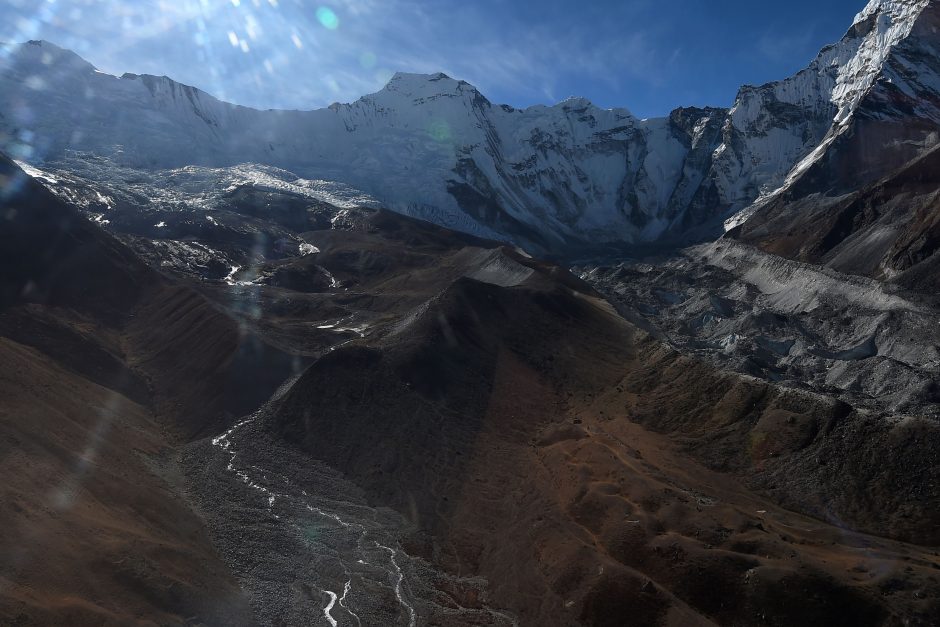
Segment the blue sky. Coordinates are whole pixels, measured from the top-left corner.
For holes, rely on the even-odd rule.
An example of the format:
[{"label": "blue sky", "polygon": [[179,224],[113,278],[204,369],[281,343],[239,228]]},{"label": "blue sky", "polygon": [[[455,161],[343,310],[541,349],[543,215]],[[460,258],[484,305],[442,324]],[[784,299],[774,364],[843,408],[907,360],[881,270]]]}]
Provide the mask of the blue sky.
[{"label": "blue sky", "polygon": [[316,108],[337,101],[348,102],[381,88],[394,71],[444,72],[472,83],[493,101],[518,106],[554,102],[571,95],[585,96],[602,107],[623,106],[643,117],[664,115],[679,105],[730,105],[738,86],[783,78],[805,66],[822,46],[840,39],[866,0],[789,0],[780,4],[747,0],[627,0],[615,1],[437,0],[147,0],[4,0],[0,7],[0,41],[44,39],[72,49],[105,71],[164,74],[230,101],[263,108]]}]

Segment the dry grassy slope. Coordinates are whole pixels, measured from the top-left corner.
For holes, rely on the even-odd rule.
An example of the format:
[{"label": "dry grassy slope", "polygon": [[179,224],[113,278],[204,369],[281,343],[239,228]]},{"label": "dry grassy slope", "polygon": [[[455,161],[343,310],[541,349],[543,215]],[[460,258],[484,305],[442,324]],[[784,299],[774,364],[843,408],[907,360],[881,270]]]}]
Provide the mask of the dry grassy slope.
[{"label": "dry grassy slope", "polygon": [[263,341],[258,335],[241,328],[238,323],[201,295],[189,288],[171,285],[152,291],[141,301],[125,327],[124,348],[127,362],[134,370],[145,374],[151,386],[155,411],[167,421],[181,438],[187,441],[219,433],[234,419],[260,406],[301,364],[294,356]]},{"label": "dry grassy slope", "polygon": [[122,395],[77,376],[31,348],[0,338],[0,470],[4,479],[0,492],[0,528],[0,625],[184,625],[195,619],[213,624],[250,624],[248,609],[234,581],[216,556],[200,520],[175,495],[160,464],[171,452],[150,412]]},{"label": "dry grassy slope", "polygon": [[631,394],[624,407],[631,419],[657,432],[670,434],[698,459],[714,469],[736,474],[792,509],[869,533],[932,546],[940,545],[940,515],[935,506],[940,500],[940,429],[934,421],[913,416],[888,417],[855,410],[849,405],[820,395],[777,387],[745,376],[714,371],[712,367],[651,342],[644,347],[639,367],[625,378],[622,387]]},{"label": "dry grassy slope", "polygon": [[146,266],[129,248],[79,215],[4,158],[0,157],[0,288],[0,333],[17,341],[34,346],[97,383],[126,392],[136,400],[146,401],[153,393],[157,411],[186,439],[217,431],[226,417],[238,416],[259,406],[294,369],[292,357],[261,342],[257,337],[244,334],[238,324],[194,290],[170,282]]},{"label": "dry grassy slope", "polygon": [[[5,471],[4,526],[0,612],[3,624],[179,624],[197,622],[232,624],[250,621],[247,607],[236,585],[207,540],[200,520],[185,506],[172,475],[171,442],[213,428],[228,405],[223,386],[238,385],[242,339],[236,326],[194,291],[171,285],[145,265],[128,249],[65,206],[8,161],[0,160],[0,335],[4,359],[0,359],[0,428],[4,431],[2,463]],[[264,394],[262,381],[255,394]]]},{"label": "dry grassy slope", "polygon": [[[275,408],[274,425],[281,436],[343,471],[382,504],[392,505],[410,517],[418,529],[407,548],[463,574],[480,573],[489,579],[494,604],[514,610],[525,625],[718,624],[925,624],[938,609],[937,558],[931,551],[849,531],[861,528],[932,541],[935,525],[929,499],[909,500],[907,491],[932,474],[931,466],[909,470],[903,460],[865,469],[884,509],[861,480],[870,454],[895,455],[904,446],[912,458],[929,461],[936,431],[902,425],[862,449],[843,436],[865,434],[866,419],[825,398],[801,396],[679,357],[621,319],[586,287],[506,250],[502,273],[476,273],[471,262],[480,251],[455,243],[431,265],[413,260],[409,281],[413,302],[366,339],[340,348],[314,364]],[[318,243],[332,267],[345,258],[348,275],[375,302],[401,292],[396,244],[363,235],[328,234]],[[380,250],[389,260],[368,273],[355,263]],[[784,510],[775,500],[829,519],[822,521]],[[516,283],[502,280],[527,265],[535,271]]]}]

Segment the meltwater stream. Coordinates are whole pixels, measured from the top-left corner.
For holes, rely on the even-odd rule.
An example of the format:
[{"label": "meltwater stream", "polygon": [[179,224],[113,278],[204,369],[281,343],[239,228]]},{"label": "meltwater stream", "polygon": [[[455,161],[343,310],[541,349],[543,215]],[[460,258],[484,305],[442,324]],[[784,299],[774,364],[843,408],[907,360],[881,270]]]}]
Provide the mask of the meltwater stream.
[{"label": "meltwater stream", "polygon": [[213,541],[251,601],[258,621],[265,625],[395,626],[414,627],[425,624],[450,625],[516,625],[514,617],[486,606],[486,582],[479,578],[457,578],[441,572],[422,560],[408,555],[398,544],[409,528],[400,515],[390,509],[369,507],[361,491],[335,471],[278,441],[265,426],[268,416],[263,408],[208,442],[195,443],[183,458],[190,479],[191,493],[208,522]]},{"label": "meltwater stream", "polygon": [[[262,625],[304,625],[408,627],[429,624],[448,626],[478,625],[505,626],[518,624],[511,615],[487,606],[487,581],[478,577],[454,577],[405,552],[398,541],[412,530],[403,516],[388,508],[370,507],[364,493],[337,471],[281,440],[273,427],[267,405],[214,438],[193,443],[185,449],[181,460],[191,499],[204,516],[214,544],[249,599],[257,621]],[[349,317],[316,325],[349,338],[328,350],[333,351],[365,335],[369,327]],[[282,385],[271,400],[275,403],[297,381],[299,374]]]},{"label": "meltwater stream", "polygon": [[[263,417],[258,413],[238,423],[223,434],[213,439],[212,444],[228,456],[226,469],[261,497],[272,517],[296,536],[309,538],[314,533],[334,536],[334,547],[345,547],[344,552],[337,551],[335,557],[343,571],[343,581],[332,584],[317,582],[317,588],[323,596],[322,619],[334,627],[343,624],[364,625],[363,620],[355,609],[364,601],[358,597],[373,588],[386,588],[392,592],[397,605],[397,612],[390,624],[417,626],[418,616],[409,598],[408,584],[398,561],[400,550],[393,539],[388,539],[377,514],[363,505],[314,498],[287,476],[279,471],[261,467],[241,454],[240,445],[257,446],[258,437],[238,437],[252,431],[251,427]],[[327,532],[310,521],[311,517],[333,528]],[[372,615],[382,608],[369,608],[367,603],[363,610]],[[314,618],[308,617],[308,624],[316,624]]]}]

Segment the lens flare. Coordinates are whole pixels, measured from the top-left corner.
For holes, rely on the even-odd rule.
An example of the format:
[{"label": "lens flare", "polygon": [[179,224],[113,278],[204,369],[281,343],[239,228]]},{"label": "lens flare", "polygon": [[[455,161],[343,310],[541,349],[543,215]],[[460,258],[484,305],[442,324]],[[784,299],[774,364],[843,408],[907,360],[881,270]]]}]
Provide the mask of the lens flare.
[{"label": "lens flare", "polygon": [[330,30],[336,30],[339,25],[339,18],[333,10],[325,6],[321,6],[316,11],[316,18],[321,24],[321,25]]},{"label": "lens flare", "polygon": [[450,141],[452,137],[451,130],[447,122],[440,120],[435,120],[430,125],[428,129],[428,133],[431,138],[438,142],[445,143]]},{"label": "lens flare", "polygon": [[370,69],[375,67],[377,63],[377,57],[374,53],[366,51],[362,53],[359,59],[361,67],[365,69]]}]

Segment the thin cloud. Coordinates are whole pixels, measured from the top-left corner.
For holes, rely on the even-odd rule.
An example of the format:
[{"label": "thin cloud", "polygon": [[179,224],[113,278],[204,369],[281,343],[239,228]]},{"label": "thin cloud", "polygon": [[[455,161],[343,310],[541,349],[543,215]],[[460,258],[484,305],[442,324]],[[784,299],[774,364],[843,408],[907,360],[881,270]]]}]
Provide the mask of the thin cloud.
[{"label": "thin cloud", "polygon": [[797,60],[802,62],[804,54],[808,49],[812,47],[812,43],[815,39],[815,28],[812,24],[799,32],[793,33],[782,33],[775,29],[764,33],[759,39],[756,46],[757,51],[768,59],[776,62]]},{"label": "thin cloud", "polygon": [[[750,47],[708,40],[719,18],[692,2],[687,16],[664,20],[660,4],[645,0],[580,4],[551,0],[534,5],[497,0],[481,0],[471,3],[446,0],[137,0],[123,3],[94,0],[61,0],[40,3],[35,0],[8,0],[0,5],[0,40],[46,39],[75,51],[106,72],[164,74],[229,101],[254,107],[309,109],[352,100],[381,89],[395,71],[427,73],[441,71],[474,84],[491,100],[518,106],[556,102],[560,96],[578,95],[659,115],[693,97],[707,105],[731,99],[739,84],[730,74],[738,70],[744,82],[781,78],[799,68],[793,63],[810,57],[829,28],[824,20],[816,27],[758,32]],[[317,16],[317,8],[328,8],[333,17],[326,26]],[[735,24],[735,32],[753,32]]]},{"label": "thin cloud", "polygon": [[[167,74],[231,101],[259,107],[313,108],[335,101],[351,101],[382,88],[393,71],[430,72],[443,71],[472,83],[485,93],[516,93],[521,98],[554,100],[564,82],[580,76],[619,90],[625,80],[640,79],[656,83],[659,58],[644,32],[618,32],[617,38],[598,38],[597,33],[544,24],[530,25],[504,20],[495,23],[493,15],[471,3],[449,7],[410,0],[333,0],[329,6],[339,20],[335,29],[324,28],[315,17],[316,5],[296,0],[263,1],[241,0],[144,0],[133,3],[101,3],[88,0],[59,0],[55,14],[41,19],[22,3],[9,10],[33,27],[27,38],[43,37],[76,50],[105,71]],[[362,63],[363,58],[375,59],[371,65]],[[4,34],[15,41],[17,33]]]}]

